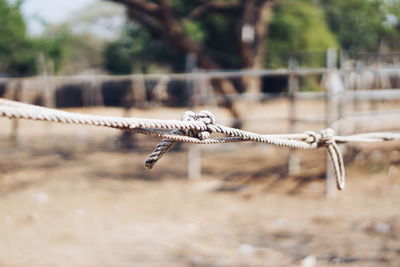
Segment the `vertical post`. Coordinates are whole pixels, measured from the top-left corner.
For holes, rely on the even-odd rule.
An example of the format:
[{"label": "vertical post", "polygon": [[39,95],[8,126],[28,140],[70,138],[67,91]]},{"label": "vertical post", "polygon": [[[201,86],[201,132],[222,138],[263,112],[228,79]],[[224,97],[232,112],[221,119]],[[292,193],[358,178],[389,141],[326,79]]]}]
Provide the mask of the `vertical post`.
[{"label": "vertical post", "polygon": [[[122,105],[123,111],[123,116],[125,117],[129,117],[131,109],[134,103],[136,104],[137,98],[136,100],[135,91],[137,85],[135,80],[131,78],[130,84],[129,84],[124,96],[123,97]],[[129,131],[123,131],[119,138],[119,143],[121,147],[122,148],[126,149],[127,148],[133,148],[135,144],[134,139],[134,133]],[[141,90],[136,90],[139,91]]]},{"label": "vertical post", "polygon": [[[188,147],[188,154],[187,152],[188,158],[187,166],[188,172],[188,179],[190,180],[197,179],[201,178],[201,153],[200,146],[195,144],[189,144]],[[186,90],[190,92],[190,106],[195,109],[197,108],[199,96],[198,91],[195,87],[199,86],[197,80],[195,85],[193,80],[186,80]],[[197,63],[197,59],[195,54],[191,53],[186,56],[186,72],[192,72],[195,70]]]},{"label": "vertical post", "polygon": [[337,68],[337,60],[338,60],[337,56],[337,52],[335,48],[328,48],[327,51],[326,60],[326,64],[328,69],[333,69]]},{"label": "vertical post", "polygon": [[341,69],[344,69],[346,66],[346,64],[349,58],[348,55],[347,51],[342,49],[341,51],[340,49],[339,60],[339,64]]},{"label": "vertical post", "polygon": [[[337,127],[338,127],[337,131],[339,135],[346,135],[348,134],[346,125],[344,125],[345,121],[344,120],[347,107],[348,103],[348,85],[349,87],[348,75],[349,74],[344,71],[343,70],[340,74],[343,79],[342,87],[340,93],[339,101],[338,106],[338,120]],[[344,67],[342,63],[341,66],[342,71]],[[345,147],[344,144],[343,147]]]},{"label": "vertical post", "polygon": [[218,107],[218,98],[215,94],[212,86],[211,85],[210,80],[207,76],[207,78],[204,78],[202,82],[204,87],[205,87],[205,92],[207,97],[206,104],[207,106]]},{"label": "vertical post", "polygon": [[[19,80],[17,80],[12,82],[11,83],[11,88],[13,95],[13,100],[16,101],[20,101],[21,99],[21,89],[23,81]],[[10,138],[11,142],[15,145],[17,145],[19,128],[19,119],[12,119],[11,122],[12,122],[11,127]]]},{"label": "vertical post", "polygon": [[46,96],[46,106],[51,108],[55,108],[56,107],[55,98],[55,90],[54,79],[50,79],[49,77],[49,73],[51,77],[52,76],[54,75],[54,65],[52,61],[50,61],[50,66],[48,70],[47,68],[44,74],[44,75],[46,86],[47,95]]},{"label": "vertical post", "polygon": [[[368,89],[372,91],[380,88],[384,88],[382,86],[382,81],[378,71],[373,71],[372,74],[373,75],[372,79],[372,83],[368,88],[364,88],[364,89]],[[371,98],[369,101],[369,107],[370,111],[373,111],[377,109],[377,103],[375,99]]]},{"label": "vertical post", "polygon": [[98,82],[95,75],[92,75],[91,84],[91,89],[93,100],[93,104],[96,106],[103,106],[104,104],[103,96],[102,93],[101,82]]},{"label": "vertical post", "polygon": [[207,89],[208,84],[207,80],[202,74],[202,77],[200,77],[197,84],[198,86],[198,93],[199,99],[204,106],[208,108],[210,105],[210,96],[208,93],[208,87]]},{"label": "vertical post", "polygon": [[88,83],[84,81],[79,81],[79,86],[81,89],[82,102],[82,106],[85,107],[90,106],[92,104],[91,99],[91,95],[89,91],[90,89],[90,83]]},{"label": "vertical post", "polygon": [[[325,101],[326,114],[325,123],[325,128],[330,128],[334,120],[334,103],[335,98],[332,86],[331,79],[329,78],[330,70],[335,69],[337,64],[337,54],[335,49],[329,48],[327,51],[327,66],[328,72],[326,73],[325,96],[326,96]],[[337,192],[334,171],[332,163],[328,154],[327,153],[326,160],[326,197],[330,198],[335,196]]]},{"label": "vertical post", "polygon": [[[297,61],[292,57],[289,61],[289,68],[290,70],[288,86],[289,98],[289,133],[293,133],[296,131],[297,115],[297,111],[296,94],[299,89],[299,81],[297,73],[295,71],[297,67]],[[288,174],[291,175],[295,174],[300,168],[299,160],[295,149],[291,149],[288,159]]]},{"label": "vertical post", "polygon": [[[38,53],[37,62],[37,67],[41,77],[43,89],[42,87],[42,94],[43,102],[44,106],[51,108],[55,108],[54,97],[54,91],[51,85],[50,86],[49,75],[49,68],[48,63],[43,52]],[[50,67],[50,75],[54,72],[52,67]]]},{"label": "vertical post", "polygon": [[[327,155],[326,170],[326,196],[328,197],[332,197],[336,195],[336,185],[334,172],[333,168],[329,155]],[[333,109],[333,98],[332,93],[327,87],[326,90],[326,113],[325,126],[326,128],[330,128],[333,120],[332,121]]]},{"label": "vertical post", "polygon": [[[362,89],[363,84],[362,81],[362,72],[361,68],[358,63],[356,67],[356,74],[357,74],[356,78],[356,82],[354,90],[353,106],[353,110],[354,112],[358,112],[361,111],[362,108],[361,101],[360,97],[358,93],[359,90]],[[361,123],[357,120],[355,120],[353,124],[353,133],[362,132],[362,123]]]},{"label": "vertical post", "polygon": [[149,107],[148,106],[146,95],[146,83],[145,79],[143,75],[138,76],[140,77],[133,79],[132,77],[131,82],[131,90],[132,96],[130,100],[132,103],[128,104],[130,105],[129,109],[133,104],[133,102],[134,102],[136,106],[143,108]]},{"label": "vertical post", "polygon": [[188,179],[191,180],[200,179],[201,177],[201,154],[200,145],[193,144],[189,144],[188,149]]},{"label": "vertical post", "polygon": [[160,105],[166,100],[168,99],[168,95],[167,90],[168,86],[169,78],[168,76],[162,76],[157,82],[152,91],[151,102],[152,100],[152,105],[156,105],[154,104]]}]

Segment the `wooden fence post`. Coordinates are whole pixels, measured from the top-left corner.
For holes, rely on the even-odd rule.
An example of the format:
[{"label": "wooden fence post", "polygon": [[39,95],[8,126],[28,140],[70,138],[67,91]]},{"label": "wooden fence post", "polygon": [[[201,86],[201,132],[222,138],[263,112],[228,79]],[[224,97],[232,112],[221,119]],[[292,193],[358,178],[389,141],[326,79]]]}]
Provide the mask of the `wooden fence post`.
[{"label": "wooden fence post", "polygon": [[[23,80],[17,80],[11,82],[12,97],[14,101],[20,101],[21,99],[22,88]],[[11,128],[10,135],[10,139],[13,144],[13,145],[17,145],[18,140],[18,136],[20,120],[18,119],[12,119],[11,122]]]},{"label": "wooden fence post", "polygon": [[[289,68],[291,71],[289,75],[288,87],[289,105],[289,130],[288,128],[289,133],[294,133],[297,129],[297,109],[296,94],[299,90],[299,79],[297,73],[296,74],[297,63],[293,57],[289,61]],[[288,175],[292,175],[299,171],[300,167],[299,160],[295,149],[291,149],[288,159]]]},{"label": "wooden fence post", "polygon": [[[335,49],[331,48],[327,50],[327,65],[328,71],[325,75],[325,101],[325,110],[326,108],[325,117],[325,127],[328,128],[332,127],[332,124],[334,120],[335,103],[336,98],[333,86],[334,85],[330,84],[329,85],[330,79],[329,75],[331,75],[330,70],[336,69],[337,59],[337,54]],[[326,197],[330,198],[335,196],[337,192],[336,185],[335,176],[333,166],[330,158],[327,152],[326,154]]]},{"label": "wooden fence post", "polygon": [[54,69],[53,71],[54,66],[51,61],[47,61],[45,56],[43,52],[40,52],[37,57],[36,62],[42,85],[41,92],[44,106],[48,107],[49,108],[54,108],[55,106],[55,94],[54,96],[55,91],[53,87],[53,80],[50,81],[49,76],[49,75],[53,75],[54,71]]},{"label": "wooden fence post", "polygon": [[[348,77],[348,73],[344,72],[341,72],[341,77],[343,80],[343,87],[341,92],[340,93],[338,107],[338,116],[336,126],[337,124],[337,133],[340,135],[345,135],[349,134],[347,124],[345,120],[346,112],[347,112],[348,100],[348,90],[349,84]],[[345,154],[347,150],[347,148],[346,144],[341,144],[339,146],[343,154]],[[343,69],[343,65],[341,65],[341,69]]]},{"label": "wooden fence post", "polygon": [[104,101],[103,97],[102,90],[101,82],[97,81],[96,77],[94,74],[91,78],[91,90],[93,101],[93,105],[96,106],[102,106],[104,105]]},{"label": "wooden fence post", "polygon": [[[201,177],[201,149],[199,145],[193,144],[188,144],[187,160],[188,180],[198,179],[202,178]],[[198,88],[199,84],[199,80],[194,80],[186,79],[186,90],[190,91],[191,94],[190,105],[196,111],[201,95]],[[189,53],[186,58],[186,72],[193,72],[196,68],[197,63],[197,59],[195,54]]]}]

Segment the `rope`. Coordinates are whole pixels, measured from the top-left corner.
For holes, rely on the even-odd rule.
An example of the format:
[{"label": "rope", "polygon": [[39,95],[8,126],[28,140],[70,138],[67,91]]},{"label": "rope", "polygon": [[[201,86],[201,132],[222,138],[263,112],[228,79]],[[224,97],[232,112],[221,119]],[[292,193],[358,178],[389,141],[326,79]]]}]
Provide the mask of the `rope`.
[{"label": "rope", "polygon": [[[353,142],[379,142],[395,140],[400,140],[400,133],[369,133],[346,136],[336,136],[332,129],[325,129],[318,134],[312,131],[299,134],[264,135],[229,127],[222,125],[216,123],[215,115],[208,111],[202,111],[197,113],[190,111],[185,112],[180,120],[165,120],[100,116],[67,112],[13,101],[0,98],[0,116],[11,118],[25,119],[54,122],[97,126],[114,128],[122,130],[131,131],[155,137],[163,138],[150,155],[145,162],[145,166],[150,169],[156,164],[158,160],[170,150],[176,142],[182,142],[198,144],[217,144],[248,141],[264,143],[298,149],[315,149],[321,147],[326,147],[333,163],[338,189],[344,189],[345,185],[345,171],[343,157],[337,144]],[[226,135],[225,137],[215,138],[210,137],[214,133],[218,133]]]},{"label": "rope", "polygon": [[345,171],[343,157],[339,148],[334,138],[334,130],[330,128],[321,131],[320,136],[314,132],[310,131],[305,132],[309,135],[309,138],[305,140],[311,144],[315,144],[318,146],[326,146],[331,159],[333,165],[336,178],[337,188],[341,190],[345,188]]}]

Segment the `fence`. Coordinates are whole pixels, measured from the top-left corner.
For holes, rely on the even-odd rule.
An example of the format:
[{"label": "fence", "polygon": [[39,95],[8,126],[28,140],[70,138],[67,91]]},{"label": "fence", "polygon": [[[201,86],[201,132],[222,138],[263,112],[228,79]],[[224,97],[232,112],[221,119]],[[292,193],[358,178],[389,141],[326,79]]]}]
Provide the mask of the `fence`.
[{"label": "fence", "polygon": [[[400,84],[400,69],[392,68],[370,69],[299,69],[292,65],[290,69],[268,70],[214,71],[204,71],[192,73],[109,76],[105,75],[95,76],[55,77],[40,77],[9,79],[1,77],[0,82],[7,83],[8,89],[5,93],[8,98],[32,102],[31,97],[38,93],[42,96],[44,106],[51,107],[56,107],[56,93],[60,84],[77,83],[85,83],[85,88],[82,92],[82,105],[103,105],[105,99],[99,86],[105,82],[120,81],[130,81],[133,98],[144,106],[146,101],[146,83],[151,81],[153,101],[158,102],[167,95],[167,85],[173,81],[186,81],[186,91],[190,91],[192,105],[195,110],[207,106],[215,106],[222,96],[215,95],[211,83],[211,79],[230,79],[246,77],[264,77],[283,76],[288,78],[288,89],[283,93],[257,93],[229,94],[223,97],[239,102],[243,101],[260,102],[276,98],[286,98],[290,101],[287,112],[288,128],[289,133],[295,133],[299,123],[324,123],[326,127],[334,128],[339,134],[348,134],[350,128],[348,124],[353,122],[353,128],[357,128],[357,118],[364,116],[378,116],[390,114],[400,114],[400,110],[378,111],[375,104],[378,101],[391,101],[400,98],[400,89],[381,89],[395,87]],[[319,116],[298,118],[298,101],[303,99],[324,99],[325,105],[325,113]],[[188,150],[188,179],[201,178],[201,146],[189,145]],[[300,92],[300,78],[317,76],[321,81],[322,92]],[[335,185],[330,164],[327,164],[327,195],[334,195]],[[288,173],[295,173],[299,168],[296,152],[292,151],[288,159]],[[12,138],[17,138],[18,130],[17,121],[13,119]],[[370,101],[370,111],[366,112],[361,110],[362,101]],[[346,111],[351,101],[353,113]]]}]

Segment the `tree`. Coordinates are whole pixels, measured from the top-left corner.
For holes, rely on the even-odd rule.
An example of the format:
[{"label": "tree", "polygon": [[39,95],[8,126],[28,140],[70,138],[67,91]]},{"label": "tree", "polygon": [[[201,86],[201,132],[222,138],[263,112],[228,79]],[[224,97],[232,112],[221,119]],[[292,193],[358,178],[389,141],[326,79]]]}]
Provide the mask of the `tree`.
[{"label": "tree", "polygon": [[[249,69],[262,68],[265,54],[265,38],[274,0],[251,0],[207,1],[201,0],[187,1],[179,0],[175,1],[167,0],[152,1],[136,0],[111,0],[125,5],[129,17],[146,29],[153,39],[159,40],[170,45],[183,54],[192,54],[196,56],[199,67],[205,69],[218,69],[224,67],[224,61],[214,55],[207,45],[208,43],[219,44],[218,40],[225,37],[224,44],[228,39],[231,44],[224,49],[229,50],[234,49],[238,56],[237,67]],[[224,96],[239,91],[229,79],[215,79],[211,81],[216,92]],[[259,79],[252,78],[242,80],[242,85],[249,91],[260,91]],[[239,112],[237,107],[230,99],[226,97],[223,104],[228,107],[235,118],[239,117]],[[207,24],[215,24],[219,27],[202,27]],[[209,38],[216,35],[216,39]]]},{"label": "tree", "polygon": [[25,22],[21,14],[20,9],[21,2],[17,2],[14,4],[9,3],[5,0],[0,0],[0,72],[4,72],[12,74],[29,74],[34,67],[35,62],[31,52],[32,43],[26,38],[26,27]]},{"label": "tree", "polygon": [[38,73],[36,61],[39,53],[43,53],[47,59],[53,62],[54,70],[58,71],[65,56],[66,40],[66,33],[61,31],[55,32],[39,38],[30,38],[26,32],[26,24],[20,10],[22,1],[18,1],[13,4],[5,0],[0,0],[0,72],[4,72],[10,75],[32,75]]},{"label": "tree", "polygon": [[298,63],[305,66],[320,67],[325,65],[326,50],[331,47],[335,48],[339,47],[336,37],[329,29],[324,12],[316,0],[282,0],[275,6],[273,19],[271,19],[269,36],[267,44],[269,48],[269,52],[266,58],[265,65],[271,68],[279,68],[286,67],[288,63],[288,59],[292,56],[304,55],[304,57],[300,58]]},{"label": "tree", "polygon": [[[325,11],[330,29],[334,32],[338,39],[342,48],[347,50],[353,54],[364,52],[378,51],[379,47],[384,40],[392,40],[393,47],[398,49],[398,43],[392,39],[399,40],[399,10],[400,5],[398,0],[387,1],[377,0],[372,0],[368,1],[362,0],[320,0],[321,4]],[[394,21],[388,21],[388,18],[394,18]]]}]

